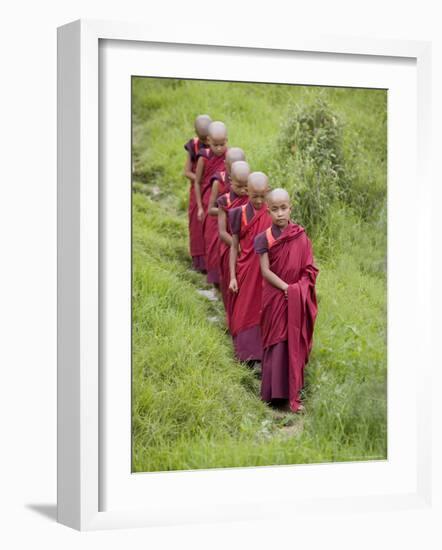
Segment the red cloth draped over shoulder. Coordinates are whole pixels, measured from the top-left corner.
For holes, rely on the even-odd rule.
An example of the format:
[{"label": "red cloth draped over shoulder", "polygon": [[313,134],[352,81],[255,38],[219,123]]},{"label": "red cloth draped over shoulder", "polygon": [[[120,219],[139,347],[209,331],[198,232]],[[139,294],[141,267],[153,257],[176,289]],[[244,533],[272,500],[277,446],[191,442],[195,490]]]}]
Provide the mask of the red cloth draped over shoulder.
[{"label": "red cloth draped over shoulder", "polygon": [[[229,326],[230,322],[231,302],[232,293],[227,290],[230,282],[229,260],[230,254],[230,247],[224,243],[220,238],[219,240],[219,260],[220,282],[220,287],[226,312],[227,325]],[[226,212],[226,231],[231,234],[228,212],[232,209],[247,204],[248,200],[248,195],[237,196],[232,190],[220,196],[217,203],[219,208]]]},{"label": "red cloth draped over shoulder", "polygon": [[[262,277],[260,269],[259,257],[254,251],[254,239],[261,232],[271,226],[271,218],[266,204],[259,210],[254,210],[254,216],[248,223],[246,217],[246,209],[251,203],[239,207],[242,211],[242,219],[239,240],[241,251],[238,257],[236,267],[236,277],[238,285],[238,293],[232,293],[231,303],[230,332],[234,338],[240,332],[260,324],[260,318],[262,287]],[[229,213],[230,219],[238,209],[233,209]]]},{"label": "red cloth draped over shoulder", "polygon": [[198,156],[198,160],[201,156],[204,161],[204,166],[201,184],[201,195],[203,208],[206,212],[208,206],[212,184],[218,174],[221,176],[224,182],[225,176],[225,153],[217,157],[210,149],[207,150],[201,150]]},{"label": "red cloth draped over shoulder", "polygon": [[[188,218],[190,255],[194,258],[200,257],[201,259],[198,263],[201,269],[204,269],[204,254],[205,252],[202,225],[197,218],[197,205],[194,187],[194,183],[192,181],[189,186]],[[200,153],[210,147],[201,142],[198,137],[194,137],[184,145],[184,149],[188,152],[191,163],[191,171],[195,173],[198,157]]]},{"label": "red cloth draped over shoulder", "polygon": [[217,217],[209,215],[207,213],[212,186],[214,181],[218,180],[218,197],[227,191],[226,181],[225,160],[225,154],[218,157],[211,152],[203,156],[205,164],[201,187],[201,192],[202,202],[205,213],[202,225],[204,238],[205,252],[205,261],[207,272],[207,282],[219,284],[219,267],[218,244],[218,228]]},{"label": "red cloth draped over shoulder", "polygon": [[315,289],[316,278],[319,272],[314,263],[311,243],[302,227],[290,222],[278,239],[274,240],[270,236],[268,253],[270,270],[288,284],[288,296],[286,300],[283,292],[264,280],[262,298],[261,331],[264,349],[277,343],[288,341],[289,369],[289,386],[290,406],[293,411],[297,410],[300,404],[299,393],[303,386],[303,379],[304,367],[308,360],[312,346],[314,325],[317,314],[317,305]]}]

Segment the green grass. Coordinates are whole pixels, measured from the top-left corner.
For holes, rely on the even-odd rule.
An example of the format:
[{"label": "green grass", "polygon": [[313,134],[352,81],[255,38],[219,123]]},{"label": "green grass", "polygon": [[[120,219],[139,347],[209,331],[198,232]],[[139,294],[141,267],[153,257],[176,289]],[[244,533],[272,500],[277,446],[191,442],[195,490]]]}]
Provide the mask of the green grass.
[{"label": "green grass", "polygon": [[[133,470],[138,472],[204,468],[269,465],[386,458],[386,171],[386,92],[380,91],[151,79],[133,79],[133,152],[134,172],[133,219]],[[242,146],[253,169],[268,171],[274,183],[283,184],[271,170],[278,152],[278,140],[290,105],[312,105],[320,95],[343,121],[343,157],[352,175],[350,201],[332,202],[321,225],[311,236],[320,273],[317,286],[319,309],[312,354],[306,370],[305,415],[277,415],[259,400],[259,382],[246,366],[234,361],[230,339],[225,332],[220,302],[210,302],[195,290],[207,288],[203,277],[190,270],[187,237],[187,182],[181,174],[185,158],[183,144],[193,135],[192,122],[197,114],[206,112],[228,124],[230,145]]]}]

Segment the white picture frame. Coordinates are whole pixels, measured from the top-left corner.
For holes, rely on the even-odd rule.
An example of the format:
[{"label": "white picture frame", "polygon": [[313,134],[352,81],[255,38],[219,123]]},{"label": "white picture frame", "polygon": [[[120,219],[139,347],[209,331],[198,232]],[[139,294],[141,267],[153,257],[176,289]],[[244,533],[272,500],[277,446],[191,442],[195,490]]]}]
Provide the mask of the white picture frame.
[{"label": "white picture frame", "polygon": [[[101,453],[103,448],[100,416],[104,410],[100,402],[100,378],[102,371],[100,352],[102,277],[100,218],[101,199],[99,181],[100,136],[99,119],[100,108],[99,81],[100,41],[123,41],[127,44],[168,44],[176,47],[227,48],[230,55],[251,52],[306,52],[317,55],[377,57],[383,59],[410,59],[417,64],[417,163],[419,183],[419,206],[417,213],[420,234],[429,234],[431,191],[426,155],[430,147],[429,122],[431,115],[429,89],[431,48],[429,43],[332,37],[314,39],[281,37],[278,43],[266,44],[261,41],[207,44],[196,44],[185,30],[170,37],[135,24],[93,21],[77,21],[59,28],[58,36],[58,522],[82,530],[263,517],[262,503],[256,498],[246,512],[226,500],[219,504],[203,501],[184,507],[184,502],[169,511],[166,506],[150,507],[113,506],[111,510],[102,511],[100,485],[103,481]],[[416,490],[367,493],[365,497],[338,494],[299,500],[282,497],[287,509],[308,511],[326,509],[333,502],[334,510],[345,512],[356,507],[365,511],[429,506],[431,499],[431,438],[428,420],[431,415],[431,404],[424,389],[430,386],[431,360],[422,362],[416,393]],[[431,271],[430,266],[431,244],[428,240],[418,251],[423,273],[428,275],[415,304],[423,319],[429,319],[431,307]],[[214,474],[237,480],[242,476],[241,468],[223,472],[186,472],[180,476],[188,483],[191,475],[205,483]],[[162,485],[168,490],[181,479],[176,473],[167,473],[161,478],[144,478],[160,491]],[[350,464],[340,464],[324,476],[338,475],[357,476]],[[267,477],[289,474],[293,467],[265,468]],[[428,349],[428,322],[423,320],[421,347]],[[308,476],[318,467],[308,466],[300,475]]]}]

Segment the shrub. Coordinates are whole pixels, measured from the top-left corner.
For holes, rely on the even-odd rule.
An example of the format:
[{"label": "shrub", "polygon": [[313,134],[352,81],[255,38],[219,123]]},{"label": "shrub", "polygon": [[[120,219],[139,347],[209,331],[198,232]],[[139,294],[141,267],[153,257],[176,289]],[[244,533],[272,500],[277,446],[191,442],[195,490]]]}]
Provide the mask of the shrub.
[{"label": "shrub", "polygon": [[[271,178],[275,185],[286,188],[294,200],[295,212],[298,222],[305,226],[311,235],[317,235],[326,226],[330,210],[340,204],[348,206],[364,220],[376,217],[383,204],[386,190],[385,165],[386,159],[384,155],[369,158],[363,145],[360,130],[360,125],[365,132],[369,132],[357,116],[353,116],[350,124],[319,95],[315,100],[299,104],[291,103],[280,129],[276,143],[277,147],[270,172]],[[386,134],[385,120],[382,135]]]},{"label": "shrub", "polygon": [[294,199],[297,221],[306,227],[310,234],[316,234],[323,223],[331,206],[340,200],[345,200],[349,181],[345,168],[343,149],[343,124],[338,116],[322,98],[317,98],[313,104],[291,105],[281,127],[277,143],[279,153],[276,157],[271,175],[272,179],[276,184],[286,188]]}]

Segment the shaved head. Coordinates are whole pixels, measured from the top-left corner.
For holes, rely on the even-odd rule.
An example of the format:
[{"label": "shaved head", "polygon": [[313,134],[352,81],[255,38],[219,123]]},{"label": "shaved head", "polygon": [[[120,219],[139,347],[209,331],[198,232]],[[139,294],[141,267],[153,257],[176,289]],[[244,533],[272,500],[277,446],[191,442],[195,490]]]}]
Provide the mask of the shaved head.
[{"label": "shaved head", "polygon": [[227,129],[224,123],[219,121],[215,121],[210,123],[209,128],[209,135],[211,139],[216,140],[225,140],[227,137]]},{"label": "shaved head", "polygon": [[239,181],[247,181],[250,174],[250,168],[248,163],[242,160],[238,160],[240,161],[233,162],[231,166],[231,173],[232,179]]},{"label": "shaved head", "polygon": [[269,181],[267,175],[262,172],[254,172],[249,175],[248,180],[248,184],[249,188],[256,191],[260,191],[267,190]]},{"label": "shaved head", "polygon": [[272,223],[279,227],[280,229],[284,229],[290,222],[291,206],[290,196],[286,190],[281,188],[276,188],[269,192],[266,198],[270,215],[272,219]]},{"label": "shaved head", "polygon": [[268,193],[268,179],[267,175],[262,172],[253,172],[248,176],[247,190],[249,198],[250,203],[252,204],[253,208],[259,210],[264,206],[267,193]]},{"label": "shaved head", "polygon": [[245,161],[245,154],[243,150],[241,148],[237,147],[230,147],[227,152],[226,155],[226,163],[232,166],[234,162],[239,161]]},{"label": "shaved head", "polygon": [[205,114],[203,114],[196,117],[194,125],[197,133],[199,137],[207,137],[209,132],[209,125],[210,125],[212,121],[209,115]]},{"label": "shaved head", "polygon": [[290,197],[288,193],[285,189],[280,188],[276,188],[269,192],[267,196],[267,200],[268,202],[281,201],[286,201],[290,203]]}]

